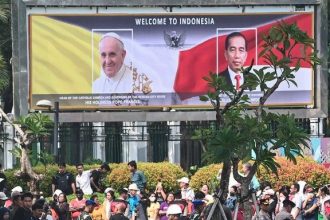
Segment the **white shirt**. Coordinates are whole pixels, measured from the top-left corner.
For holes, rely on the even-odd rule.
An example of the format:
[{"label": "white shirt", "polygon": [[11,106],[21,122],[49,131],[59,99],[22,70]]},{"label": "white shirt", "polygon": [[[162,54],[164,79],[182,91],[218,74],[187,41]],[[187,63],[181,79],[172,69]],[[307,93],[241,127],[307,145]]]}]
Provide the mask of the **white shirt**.
[{"label": "white shirt", "polygon": [[79,173],[76,177],[76,187],[81,189],[85,195],[91,195],[93,192],[90,183],[91,171],[89,170],[87,171],[83,171],[83,172],[80,176]]},{"label": "white shirt", "polygon": [[296,218],[298,220],[302,219],[301,211],[302,209],[302,204],[303,202],[302,197],[299,192],[297,192],[292,199],[292,202],[295,203],[296,206],[292,209],[291,214],[294,214],[295,209],[299,208],[299,213]]},{"label": "white shirt", "polygon": [[129,67],[128,67],[124,64],[123,64],[120,70],[116,73],[114,77],[110,77],[106,76],[102,69],[100,77],[93,82],[93,93],[105,93],[109,94],[116,93],[132,93],[133,91],[133,76],[132,72]]},{"label": "white shirt", "polygon": [[182,199],[189,200],[191,201],[194,200],[194,195],[195,197],[194,193],[193,189],[192,189],[190,187],[186,188],[187,189],[183,188],[181,189],[181,193]]},{"label": "white shirt", "polygon": [[232,70],[231,70],[229,66],[228,65],[228,70],[232,84],[233,86],[234,84],[234,88],[236,86],[236,82],[237,80],[235,78],[236,75],[240,75],[240,79],[239,82],[240,80],[240,84],[241,86],[244,82],[243,72],[242,74],[241,72],[238,74]]}]

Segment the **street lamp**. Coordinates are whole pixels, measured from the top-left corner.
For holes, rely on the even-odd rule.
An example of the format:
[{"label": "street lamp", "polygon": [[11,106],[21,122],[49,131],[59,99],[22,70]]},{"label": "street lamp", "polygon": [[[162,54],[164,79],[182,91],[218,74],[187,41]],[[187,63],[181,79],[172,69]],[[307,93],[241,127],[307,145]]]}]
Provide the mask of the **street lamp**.
[{"label": "street lamp", "polygon": [[[59,103],[60,102],[56,101],[54,103],[54,110],[53,108],[54,116],[54,130],[53,145],[55,149],[57,146],[57,156],[59,164],[61,161],[60,144],[58,144],[58,133],[59,115]],[[47,108],[50,110],[52,109],[53,105],[51,101],[47,100],[39,100],[36,104],[38,107]]]}]

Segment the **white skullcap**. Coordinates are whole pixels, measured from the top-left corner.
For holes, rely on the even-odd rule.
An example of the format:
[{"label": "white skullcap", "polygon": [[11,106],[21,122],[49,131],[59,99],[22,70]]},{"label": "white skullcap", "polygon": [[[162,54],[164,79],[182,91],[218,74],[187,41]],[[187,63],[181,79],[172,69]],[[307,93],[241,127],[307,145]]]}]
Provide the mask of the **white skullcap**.
[{"label": "white skullcap", "polygon": [[101,36],[100,42],[105,38],[110,37],[114,38],[121,42],[122,46],[124,47],[124,46],[123,42],[121,38],[117,33],[113,32],[109,32]]}]

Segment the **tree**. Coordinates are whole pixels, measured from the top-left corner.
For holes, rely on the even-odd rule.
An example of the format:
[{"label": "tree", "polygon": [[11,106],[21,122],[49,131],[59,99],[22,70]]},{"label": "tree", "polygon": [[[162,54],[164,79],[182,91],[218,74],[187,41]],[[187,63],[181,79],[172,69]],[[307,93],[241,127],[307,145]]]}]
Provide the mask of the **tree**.
[{"label": "tree", "polygon": [[12,82],[10,60],[12,55],[11,46],[11,37],[10,14],[10,0],[0,0],[0,25],[1,29],[0,36],[0,94],[2,101],[5,101],[5,107],[4,105],[5,112],[10,112],[12,107],[12,101],[11,80]]},{"label": "tree", "polygon": [[[272,113],[265,111],[265,104],[268,99],[282,83],[287,83],[292,86],[297,86],[295,79],[295,74],[300,68],[302,62],[308,62],[313,66],[319,64],[320,60],[313,51],[314,47],[314,41],[305,32],[301,31],[297,25],[280,22],[277,26],[272,27],[268,33],[263,38],[263,48],[259,55],[260,59],[264,59],[268,65],[259,69],[253,69],[252,63],[247,69],[242,69],[244,77],[244,83],[239,91],[228,85],[224,76],[213,73],[204,78],[208,83],[210,90],[206,95],[200,97],[200,101],[207,101],[211,103],[216,113],[216,121],[217,125],[215,129],[201,130],[197,133],[199,137],[203,139],[206,144],[207,150],[204,154],[204,159],[210,163],[217,162],[223,163],[220,185],[222,192],[222,199],[224,199],[228,190],[229,178],[232,167],[234,178],[242,185],[241,195],[244,211],[244,219],[251,219],[251,206],[248,201],[249,199],[249,184],[260,166],[265,167],[268,171],[276,173],[279,166],[275,160],[276,150],[283,149],[285,157],[295,162],[295,156],[302,156],[303,147],[308,147],[308,134],[297,126],[293,115],[284,115]],[[254,90],[259,87],[262,94],[256,107],[249,106],[250,99],[243,91]],[[253,161],[252,169],[247,176],[240,175],[238,171],[238,165],[240,161]],[[231,100],[222,106],[222,95],[226,95]],[[299,56],[293,55],[293,50],[298,47],[300,49]],[[252,110],[255,114],[247,114],[248,109]]]},{"label": "tree", "polygon": [[43,176],[34,172],[32,168],[31,162],[29,156],[29,151],[33,142],[39,138],[49,135],[49,129],[52,125],[53,122],[51,120],[48,116],[41,113],[32,113],[22,117],[17,121],[12,121],[5,113],[1,107],[0,109],[0,113],[3,118],[14,127],[17,133],[17,137],[14,138],[14,140],[18,146],[17,146],[20,150],[20,170],[14,174],[18,177],[26,179],[30,188],[30,192],[37,192],[37,182],[41,180]]}]

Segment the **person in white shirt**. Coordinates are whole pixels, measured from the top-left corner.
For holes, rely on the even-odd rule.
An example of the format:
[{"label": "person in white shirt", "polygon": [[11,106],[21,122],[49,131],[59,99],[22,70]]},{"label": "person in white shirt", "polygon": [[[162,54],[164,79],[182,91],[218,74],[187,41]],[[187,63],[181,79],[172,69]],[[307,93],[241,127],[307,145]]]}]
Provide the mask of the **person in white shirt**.
[{"label": "person in white shirt", "polygon": [[290,195],[289,197],[291,201],[295,204],[295,206],[292,210],[291,213],[293,217],[293,219],[298,220],[302,220],[302,216],[301,212],[302,206],[302,202],[303,202],[301,194],[299,193],[300,187],[301,186],[297,183],[295,183],[291,185],[290,190]]},{"label": "person in white shirt", "polygon": [[181,179],[177,180],[179,183],[179,187],[180,185],[182,199],[188,201],[193,201],[195,196],[193,189],[189,187],[189,179],[186,177],[182,177]]},{"label": "person in white shirt", "polygon": [[76,187],[81,189],[85,195],[90,195],[94,192],[93,191],[91,187],[90,181],[91,175],[91,170],[85,171],[84,172],[84,167],[82,163],[78,163],[76,166],[77,172],[78,173],[76,177]]}]

